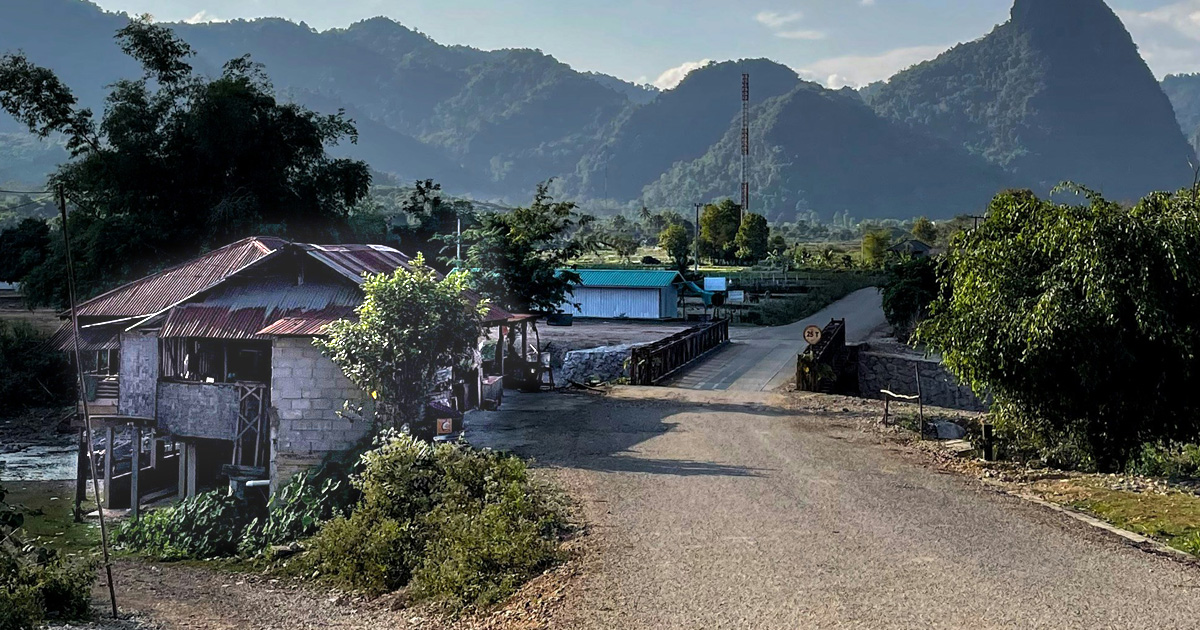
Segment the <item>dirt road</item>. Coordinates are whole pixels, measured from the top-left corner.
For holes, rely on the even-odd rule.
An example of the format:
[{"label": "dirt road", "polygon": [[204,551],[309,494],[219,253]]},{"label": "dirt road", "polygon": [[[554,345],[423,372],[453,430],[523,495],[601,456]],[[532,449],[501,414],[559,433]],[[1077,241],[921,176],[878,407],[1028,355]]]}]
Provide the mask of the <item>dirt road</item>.
[{"label": "dirt road", "polygon": [[877,288],[868,288],[853,293],[806,319],[786,326],[762,328],[731,328],[731,343],[664,384],[673,387],[703,390],[772,391],[784,386],[794,374],[796,355],[807,346],[802,337],[803,329],[810,325],[825,326],[832,319],[845,319],[847,323],[847,342],[864,341],[870,334],[886,325],[881,306],[881,298]]},{"label": "dirt road", "polygon": [[470,415],[471,441],[517,450],[550,467],[582,503],[597,551],[584,568],[575,601],[552,620],[553,628],[1191,628],[1200,620],[1200,570],[1134,548],[1058,514],[986,489],[973,481],[926,467],[923,457],[865,427],[872,414],[867,402],[821,396],[620,388],[610,397],[576,394],[513,395],[500,411]]}]

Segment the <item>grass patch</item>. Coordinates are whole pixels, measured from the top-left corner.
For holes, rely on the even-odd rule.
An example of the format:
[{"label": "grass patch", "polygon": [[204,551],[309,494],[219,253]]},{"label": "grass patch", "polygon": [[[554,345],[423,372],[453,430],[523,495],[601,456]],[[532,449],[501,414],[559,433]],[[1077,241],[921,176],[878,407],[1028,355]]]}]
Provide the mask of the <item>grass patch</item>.
[{"label": "grass patch", "polygon": [[[24,515],[24,522],[19,534],[24,541],[56,550],[68,555],[90,555],[98,551],[100,539],[99,527],[94,520],[87,520],[83,523],[75,523],[73,518],[74,494],[74,481],[5,481],[5,487],[8,491],[6,502],[15,507]],[[84,503],[85,510],[94,508],[89,491],[89,500]]]},{"label": "grass patch", "polygon": [[1157,540],[1177,549],[1200,556],[1200,497],[1176,490],[1149,491],[1135,491],[1113,488],[1103,477],[1078,477],[1056,481],[1038,481],[1029,488],[1044,499],[1089,513],[1113,525]]}]

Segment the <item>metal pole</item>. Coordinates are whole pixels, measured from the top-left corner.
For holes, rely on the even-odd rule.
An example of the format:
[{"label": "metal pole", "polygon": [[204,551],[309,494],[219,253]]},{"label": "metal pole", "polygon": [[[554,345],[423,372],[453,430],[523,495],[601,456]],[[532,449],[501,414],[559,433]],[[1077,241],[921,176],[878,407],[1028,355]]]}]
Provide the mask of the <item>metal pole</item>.
[{"label": "metal pole", "polygon": [[[86,395],[86,387],[79,345],[80,328],[76,306],[75,281],[73,270],[73,262],[69,239],[65,195],[61,183],[57,189],[66,261],[70,309],[73,331],[73,343],[77,374],[81,395],[85,431],[88,444],[88,454],[93,488],[101,532],[101,544],[113,618],[118,618],[118,611],[111,565],[106,524],[103,507],[100,499],[98,475],[94,456],[95,450],[91,420]],[[111,438],[106,447],[106,461],[111,460],[114,449]],[[106,488],[106,492],[111,492],[111,488]]]},{"label": "metal pole", "polygon": [[695,207],[694,245],[695,252],[694,271],[695,275],[698,277],[699,273],[698,266],[699,268],[700,250],[700,211],[702,204],[696,202]]},{"label": "metal pole", "polygon": [[456,243],[456,267],[461,264],[461,214],[458,214],[456,218],[457,222],[457,226],[456,230],[457,234]]},{"label": "metal pole", "polygon": [[914,365],[914,371],[916,379],[918,404],[919,408],[919,439],[924,439],[925,419],[923,411],[923,399],[920,374],[918,368]]}]

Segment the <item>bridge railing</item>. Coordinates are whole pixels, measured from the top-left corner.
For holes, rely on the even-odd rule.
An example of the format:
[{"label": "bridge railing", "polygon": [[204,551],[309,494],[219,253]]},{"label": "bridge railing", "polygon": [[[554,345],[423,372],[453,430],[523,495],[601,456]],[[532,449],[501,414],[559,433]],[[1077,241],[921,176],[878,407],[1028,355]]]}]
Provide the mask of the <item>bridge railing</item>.
[{"label": "bridge railing", "polygon": [[630,383],[636,385],[655,385],[729,340],[729,319],[722,319],[714,322],[687,330],[649,345],[634,348],[631,354],[630,365]]}]

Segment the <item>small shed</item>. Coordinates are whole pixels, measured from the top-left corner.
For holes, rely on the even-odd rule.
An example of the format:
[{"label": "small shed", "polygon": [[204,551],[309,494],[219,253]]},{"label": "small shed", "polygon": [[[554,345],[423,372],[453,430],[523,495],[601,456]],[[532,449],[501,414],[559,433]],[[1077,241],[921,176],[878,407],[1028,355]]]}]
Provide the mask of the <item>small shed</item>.
[{"label": "small shed", "polygon": [[887,250],[890,252],[915,258],[928,257],[932,251],[932,247],[928,244],[917,239],[907,239],[892,246]]},{"label": "small shed", "polygon": [[651,270],[600,270],[580,269],[575,271],[582,278],[582,283],[574,288],[574,293],[563,306],[564,311],[577,317],[592,318],[670,319],[678,318],[678,301],[680,288],[684,283],[684,278],[677,271]]}]

